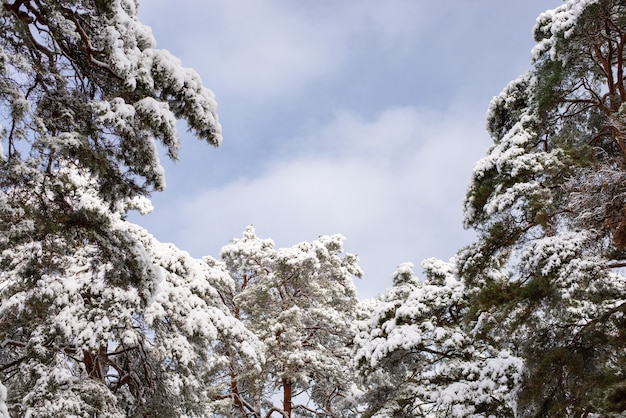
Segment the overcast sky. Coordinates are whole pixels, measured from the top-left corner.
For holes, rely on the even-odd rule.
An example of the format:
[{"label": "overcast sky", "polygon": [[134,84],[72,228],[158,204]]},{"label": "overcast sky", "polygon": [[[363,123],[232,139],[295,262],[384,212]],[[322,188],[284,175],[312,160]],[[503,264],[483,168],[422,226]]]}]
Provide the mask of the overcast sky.
[{"label": "overcast sky", "polygon": [[253,223],[259,236],[273,239],[279,248],[314,239],[320,235],[339,233],[347,237],[345,250],[359,255],[365,275],[357,284],[360,298],[373,297],[391,285],[391,276],[398,264],[411,260],[421,274],[420,261],[430,256],[448,260],[459,248],[471,242],[473,235],[462,228],[462,204],[473,164],[484,155],[490,143],[483,120],[490,99],[531,66],[532,28],[539,13],[562,3],[557,0],[184,0],[142,0],[140,8],[140,21],[151,26],[159,48],[167,49],[200,74],[205,85],[216,93],[225,142],[217,150],[183,132],[180,160],[175,164],[165,163],[168,185],[166,192],[154,195],[154,212],[144,217],[131,217],[163,241],[170,241],[197,257],[218,255],[220,248]]}]

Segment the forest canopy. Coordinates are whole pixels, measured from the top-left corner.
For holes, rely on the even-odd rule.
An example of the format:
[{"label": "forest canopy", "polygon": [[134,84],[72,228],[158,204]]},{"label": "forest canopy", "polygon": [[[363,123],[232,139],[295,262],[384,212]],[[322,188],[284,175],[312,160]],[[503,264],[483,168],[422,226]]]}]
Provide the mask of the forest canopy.
[{"label": "forest canopy", "polygon": [[199,259],[172,244],[164,243],[127,219],[129,211],[149,212],[151,193],[165,189],[165,174],[159,157],[178,158],[180,119],[196,137],[216,147],[223,141],[215,98],[194,70],[185,67],[169,52],[158,49],[150,29],[138,21],[136,0],[2,0],[0,20],[0,417],[371,417],[618,417],[626,413],[626,356],[626,84],[625,80],[626,2],[615,0],[569,0],[537,17],[530,69],[508,84],[490,103],[485,125],[493,143],[474,168],[463,207],[465,227],[475,230],[478,238],[447,261],[432,258],[422,261],[423,277],[417,277],[413,263],[399,265],[390,288],[373,300],[358,300],[354,281],[363,275],[356,255],[345,252],[343,235],[327,235],[279,249],[271,239],[259,238],[251,225],[217,254]]}]

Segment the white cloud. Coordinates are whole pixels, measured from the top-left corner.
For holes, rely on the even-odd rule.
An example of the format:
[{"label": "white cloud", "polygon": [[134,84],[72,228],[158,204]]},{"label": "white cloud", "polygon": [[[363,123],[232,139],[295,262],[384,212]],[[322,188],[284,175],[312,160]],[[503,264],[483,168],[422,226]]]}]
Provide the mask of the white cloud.
[{"label": "white cloud", "polygon": [[346,250],[358,254],[366,274],[364,282],[358,284],[362,296],[372,296],[389,285],[392,272],[399,263],[406,261],[419,262],[427,256],[450,257],[469,238],[461,227],[461,204],[473,161],[483,155],[486,146],[485,135],[476,115],[452,113],[446,115],[412,108],[396,108],[385,111],[371,121],[349,113],[341,113],[331,122],[316,133],[293,142],[289,150],[281,158],[268,162],[264,171],[251,179],[242,178],[222,186],[206,190],[191,199],[174,203],[172,220],[178,224],[176,241],[186,243],[186,249],[198,256],[208,254],[216,256],[220,247],[241,233],[247,224],[254,224],[260,236],[273,238],[278,246],[286,246],[324,234],[341,233],[347,237]]},{"label": "white cloud", "polygon": [[372,0],[357,2],[295,2],[284,0],[266,0],[244,1],[221,0],[174,2],[162,0],[151,0],[140,8],[142,21],[159,28],[171,27],[167,38],[157,37],[159,44],[175,50],[185,64],[202,70],[202,75],[206,83],[220,91],[226,91],[253,102],[260,102],[287,94],[294,94],[316,80],[339,73],[354,54],[366,54],[377,48],[390,48],[407,51],[417,38],[419,9],[416,1],[396,0],[382,3]]},{"label": "white cloud", "polygon": [[[414,0],[341,0],[325,2],[314,0],[185,0],[181,1],[145,0],[140,8],[141,20],[154,27],[159,46],[168,48],[202,75],[205,84],[217,92],[225,135],[225,145],[218,151],[206,150],[196,143],[183,145],[180,164],[168,170],[169,192],[155,198],[156,212],[140,222],[162,239],[171,240],[196,255],[217,255],[219,248],[242,231],[247,224],[254,223],[260,236],[273,238],[281,247],[324,234],[341,233],[347,236],[346,249],[359,254],[367,277],[359,286],[362,297],[383,290],[397,264],[433,256],[448,258],[471,237],[461,229],[461,206],[472,165],[486,150],[489,144],[483,125],[488,99],[528,66],[529,32],[537,10],[545,8],[545,0],[531,0],[509,4],[480,1],[419,2]],[[468,103],[465,108],[449,105],[460,100]],[[329,116],[337,108],[348,110]]]}]

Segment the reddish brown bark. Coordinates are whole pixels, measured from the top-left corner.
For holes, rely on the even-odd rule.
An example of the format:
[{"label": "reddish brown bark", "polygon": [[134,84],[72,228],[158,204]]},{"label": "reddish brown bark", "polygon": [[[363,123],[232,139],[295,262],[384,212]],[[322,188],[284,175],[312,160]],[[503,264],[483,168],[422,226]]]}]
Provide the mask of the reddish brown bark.
[{"label": "reddish brown bark", "polygon": [[234,408],[245,414],[243,403],[240,396],[240,392],[238,388],[237,377],[233,367],[231,366],[230,374],[231,384],[231,390],[233,398]]},{"label": "reddish brown bark", "polygon": [[288,379],[284,378],[282,379],[283,391],[283,409],[285,413],[288,417],[291,417],[292,407],[292,382]]},{"label": "reddish brown bark", "polygon": [[105,374],[106,360],[106,348],[102,347],[95,353],[85,351],[83,354],[83,359],[86,371],[89,377],[102,381],[104,381]]}]

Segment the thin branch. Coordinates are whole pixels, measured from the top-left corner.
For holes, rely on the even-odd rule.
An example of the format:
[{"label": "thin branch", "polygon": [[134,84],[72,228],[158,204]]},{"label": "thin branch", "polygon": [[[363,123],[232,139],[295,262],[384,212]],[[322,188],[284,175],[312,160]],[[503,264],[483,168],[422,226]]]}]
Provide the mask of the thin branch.
[{"label": "thin branch", "polygon": [[14,340],[6,339],[0,343],[0,348],[6,348],[4,347],[9,346],[16,347],[25,348],[27,344],[23,342]]},{"label": "thin branch", "polygon": [[280,414],[285,418],[290,418],[288,414],[284,411],[276,407],[273,407],[267,412],[266,417],[266,418],[270,418],[271,416],[274,412],[278,412]]},{"label": "thin branch", "polygon": [[28,358],[28,356],[24,356],[22,357],[17,359],[4,365],[0,366],[0,372],[4,371],[19,364],[23,361]]}]

